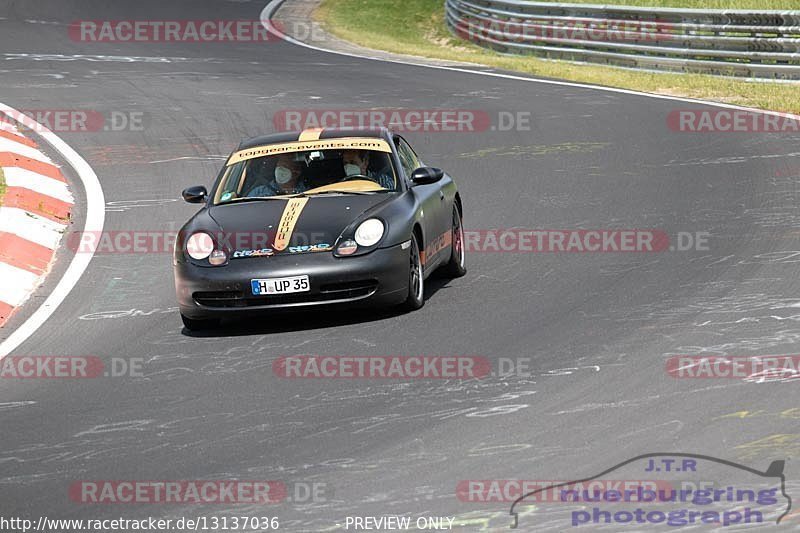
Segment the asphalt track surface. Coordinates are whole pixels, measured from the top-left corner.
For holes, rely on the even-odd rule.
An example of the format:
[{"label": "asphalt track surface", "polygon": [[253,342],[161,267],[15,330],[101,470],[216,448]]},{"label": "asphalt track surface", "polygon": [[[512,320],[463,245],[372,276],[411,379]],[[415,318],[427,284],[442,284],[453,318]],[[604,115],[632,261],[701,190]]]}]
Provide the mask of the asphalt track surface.
[{"label": "asphalt track surface", "polygon": [[[465,203],[465,228],[641,228],[710,233],[709,250],[652,254],[472,253],[467,277],[428,287],[426,307],[416,313],[322,313],[257,320],[202,335],[188,335],[176,311],[169,254],[98,255],[59,310],[14,353],[143,358],[144,377],[85,380],[1,380],[0,393],[0,507],[4,516],[75,518],[217,515],[279,516],[285,531],[332,530],[348,516],[396,514],[460,517],[465,531],[505,529],[509,523],[507,503],[475,504],[457,500],[454,488],[463,479],[577,479],[644,453],[678,451],[712,455],[765,469],[772,459],[787,459],[787,492],[798,495],[800,437],[796,383],[749,383],[736,380],[677,380],[664,373],[665,358],[675,354],[754,355],[799,353],[797,272],[800,164],[796,134],[680,134],[665,127],[672,109],[702,106],[582,88],[546,85],[325,54],[286,43],[79,43],[68,38],[67,24],[76,19],[256,19],[265,1],[1,1],[0,5],[0,101],[18,109],[56,108],[142,111],[147,118],[144,131],[61,134],[96,170],[106,195],[106,230],[178,229],[196,208],[176,200],[183,187],[212,181],[224,157],[243,138],[272,130],[272,114],[289,108],[455,108],[532,113],[531,131],[407,134],[424,159],[455,176]],[[77,480],[191,480],[196,479],[269,479],[326,483],[329,499],[308,504],[285,503],[264,509],[249,505],[84,505],[69,500],[68,487]],[[532,376],[465,381],[285,380],[272,375],[274,358],[294,354],[369,355],[419,354],[530,358]],[[74,55],[114,56],[118,59],[91,60]],[[0,336],[23,321],[24,312]],[[61,54],[59,58],[16,54]]]}]

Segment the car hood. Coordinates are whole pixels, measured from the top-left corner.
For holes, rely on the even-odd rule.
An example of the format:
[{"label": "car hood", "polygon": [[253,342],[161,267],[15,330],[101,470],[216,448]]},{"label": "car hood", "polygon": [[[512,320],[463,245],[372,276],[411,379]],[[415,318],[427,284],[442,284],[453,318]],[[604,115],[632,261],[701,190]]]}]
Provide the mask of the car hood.
[{"label": "car hood", "polygon": [[[298,218],[289,243],[293,247],[314,244],[326,244],[333,246],[340,235],[351,223],[368,211],[390,200],[393,194],[318,196],[309,198]],[[269,200],[217,205],[209,208],[208,213],[231,243],[230,249],[237,250],[272,248],[277,228],[289,201],[288,199]],[[289,252],[288,246],[282,253]]]}]

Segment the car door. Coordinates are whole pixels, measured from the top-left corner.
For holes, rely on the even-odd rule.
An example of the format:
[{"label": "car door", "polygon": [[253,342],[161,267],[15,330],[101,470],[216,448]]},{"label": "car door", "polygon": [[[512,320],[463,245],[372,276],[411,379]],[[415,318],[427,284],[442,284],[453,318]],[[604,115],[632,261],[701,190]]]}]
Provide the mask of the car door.
[{"label": "car door", "polygon": [[423,210],[422,220],[425,254],[425,269],[435,268],[445,254],[442,245],[444,233],[450,229],[449,218],[446,229],[444,223],[445,197],[441,189],[441,183],[414,185],[409,178],[414,170],[424,165],[410,146],[401,136],[395,136],[394,140],[402,167],[411,191],[416,197]]}]

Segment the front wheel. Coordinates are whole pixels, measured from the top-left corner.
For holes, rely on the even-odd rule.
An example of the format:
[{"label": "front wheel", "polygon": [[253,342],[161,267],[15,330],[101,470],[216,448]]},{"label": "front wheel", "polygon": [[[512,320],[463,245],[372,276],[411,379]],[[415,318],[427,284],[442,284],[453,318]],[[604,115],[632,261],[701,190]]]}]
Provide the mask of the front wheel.
[{"label": "front wheel", "polygon": [[424,284],[422,264],[420,256],[420,249],[416,235],[412,233],[411,240],[409,266],[409,272],[408,295],[406,301],[401,305],[405,310],[410,311],[416,310],[420,308],[424,305]]},{"label": "front wheel", "polygon": [[441,271],[446,277],[455,278],[464,276],[467,271],[465,265],[465,253],[464,234],[461,214],[457,205],[454,205],[453,210],[451,232],[451,255],[449,261],[442,267]]},{"label": "front wheel", "polygon": [[200,331],[209,329],[213,329],[219,325],[219,320],[215,319],[195,319],[187,317],[181,313],[181,318],[184,325],[187,330],[192,331]]}]

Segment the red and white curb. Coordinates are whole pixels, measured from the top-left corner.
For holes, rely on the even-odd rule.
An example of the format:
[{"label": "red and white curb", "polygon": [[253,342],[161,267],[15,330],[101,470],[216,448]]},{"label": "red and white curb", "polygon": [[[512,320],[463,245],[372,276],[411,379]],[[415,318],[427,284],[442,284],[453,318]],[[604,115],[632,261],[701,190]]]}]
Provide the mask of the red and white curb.
[{"label": "red and white curb", "polygon": [[[11,107],[0,102],[0,116],[5,116],[12,120],[37,133],[69,166],[73,170],[84,190],[86,202],[84,224],[81,239],[87,234],[100,234],[103,230],[105,219],[105,201],[102,187],[96,174],[89,164],[69,145],[49,129]],[[94,255],[94,251],[90,250],[83,253],[75,254],[61,277],[43,301],[27,319],[0,342],[0,360],[11,353],[34,334],[53,314],[69,295],[88,267]],[[45,178],[55,179],[48,172],[47,162],[29,158],[27,167],[16,164],[10,167],[29,171]],[[43,194],[45,190],[56,195],[44,194],[62,201],[70,197],[58,197],[54,191],[63,190],[60,185],[51,181],[44,181],[51,187],[36,189]],[[46,227],[53,221],[43,217],[38,217],[40,224]],[[3,130],[13,135],[19,134],[16,128],[5,126]],[[43,231],[32,231],[31,235],[43,235]],[[11,139],[15,146],[20,144],[17,137]],[[16,163],[26,158],[11,158]],[[0,328],[0,337],[5,332]],[[17,209],[22,212],[28,217],[26,211]],[[31,174],[21,173],[29,177]]]},{"label": "red and white curb", "polygon": [[3,122],[0,132],[0,165],[5,181],[6,188],[0,204],[0,328],[6,323],[17,308],[21,306],[41,283],[49,272],[62,236],[66,230],[74,203],[74,199],[60,170],[39,148],[36,142],[25,136],[11,123]]}]

